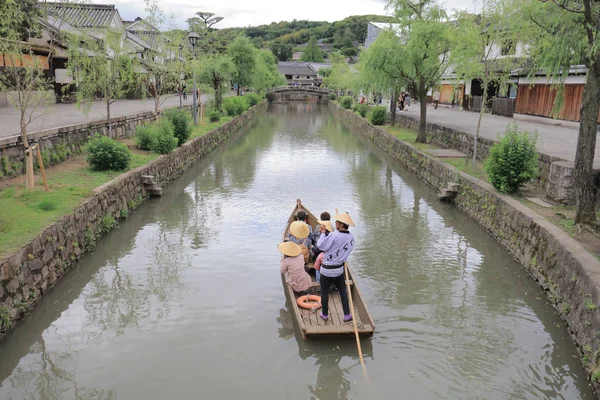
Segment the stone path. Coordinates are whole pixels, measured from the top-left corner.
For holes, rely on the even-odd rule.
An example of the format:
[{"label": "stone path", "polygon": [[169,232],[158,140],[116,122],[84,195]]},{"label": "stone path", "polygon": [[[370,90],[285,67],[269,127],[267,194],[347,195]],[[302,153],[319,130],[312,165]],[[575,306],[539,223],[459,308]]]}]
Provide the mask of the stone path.
[{"label": "stone path", "polygon": [[[27,126],[29,133],[41,130],[71,125],[106,118],[106,105],[103,101],[98,101],[93,103],[87,115],[74,104],[55,104],[49,106],[44,110],[35,115],[40,116]],[[154,104],[153,99],[148,99],[144,100],[119,100],[111,105],[111,117],[121,116],[154,110]],[[13,107],[0,108],[0,138],[19,135],[20,129],[20,115]],[[179,105],[179,99],[176,95],[167,99],[163,104],[161,108],[165,108],[174,107]],[[188,100],[183,102],[184,105],[192,105],[192,97],[188,96]],[[209,97],[205,95],[201,95],[201,101],[206,102]]]},{"label": "stone path", "polygon": [[[503,133],[508,124],[516,122],[521,129],[531,131],[537,131],[539,135],[538,142],[538,152],[563,158],[570,161],[574,161],[578,133],[579,123],[519,115],[511,118],[487,114],[483,117],[480,136],[497,141],[499,134]],[[427,113],[427,122],[434,123],[475,135],[479,113],[461,110],[456,107],[452,109],[440,105],[436,111],[432,106],[428,106]],[[418,118],[420,114],[419,105],[412,103],[410,109],[402,114]],[[595,164],[600,167],[600,141],[596,143]]]}]

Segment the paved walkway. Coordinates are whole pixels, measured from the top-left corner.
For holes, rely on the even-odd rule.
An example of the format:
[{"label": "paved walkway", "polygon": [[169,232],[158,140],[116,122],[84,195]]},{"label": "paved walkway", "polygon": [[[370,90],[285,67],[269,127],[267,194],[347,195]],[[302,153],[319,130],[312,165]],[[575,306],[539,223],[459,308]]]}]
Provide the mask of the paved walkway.
[{"label": "paved walkway", "polygon": [[[106,104],[102,101],[95,101],[92,105],[87,115],[74,104],[56,104],[49,106],[45,110],[34,115],[40,115],[35,120],[28,125],[28,133],[42,130],[71,125],[106,118]],[[111,117],[123,116],[136,113],[154,110],[154,102],[152,98],[144,100],[119,100],[111,105]],[[12,107],[0,108],[0,138],[19,135],[20,131],[20,114]],[[160,109],[179,106],[179,99],[176,95],[167,99]],[[192,97],[188,96],[188,100],[183,102],[184,105],[192,105]],[[202,102],[206,102],[209,98],[205,95],[200,95]]]},{"label": "paved walkway", "polygon": [[[517,115],[513,118],[485,114],[482,120],[480,136],[494,140],[498,140],[498,135],[503,133],[508,124],[516,122],[520,129],[538,133],[538,152],[559,157],[569,160],[574,161],[578,133],[579,123],[536,117]],[[451,108],[440,105],[436,111],[432,106],[428,106],[427,113],[427,122],[433,123],[475,135],[476,131],[479,113],[461,110],[457,107]],[[410,109],[402,114],[418,118],[420,114],[419,104],[411,104]],[[595,164],[600,165],[600,142],[596,143]]]}]

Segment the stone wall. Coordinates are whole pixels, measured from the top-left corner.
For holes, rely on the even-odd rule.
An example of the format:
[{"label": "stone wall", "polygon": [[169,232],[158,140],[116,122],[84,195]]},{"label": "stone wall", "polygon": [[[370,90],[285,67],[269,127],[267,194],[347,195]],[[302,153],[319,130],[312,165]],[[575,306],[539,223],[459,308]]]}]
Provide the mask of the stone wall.
[{"label": "stone wall", "polygon": [[[428,141],[442,147],[453,149],[466,153],[473,147],[473,136],[467,133],[433,123],[427,123],[427,135]],[[560,158],[540,153],[539,155],[538,164],[540,175],[538,179],[540,185],[545,187],[549,178],[551,164],[554,162],[561,162],[566,160]],[[410,129],[418,131],[419,125],[419,120],[401,113],[396,113],[396,119],[397,125]],[[479,136],[478,141],[478,160],[483,161],[487,158],[491,147],[496,142]]]},{"label": "stone wall", "polygon": [[[109,136],[108,129],[109,124],[105,119],[34,132],[28,134],[29,144],[40,143],[45,166],[55,165],[65,160],[72,154],[80,154],[89,137],[97,133]],[[3,138],[0,138],[0,180],[24,174],[24,152],[20,135]],[[111,138],[122,138],[133,134],[138,125],[153,122],[156,118],[153,112],[145,112],[131,115],[111,118],[110,123],[112,129]],[[184,109],[190,110],[191,106],[184,106]]]},{"label": "stone wall", "polygon": [[369,139],[438,191],[449,182],[457,182],[461,187],[453,203],[481,225],[520,262],[545,290],[548,298],[557,309],[561,317],[568,325],[569,332],[580,349],[583,364],[592,378],[594,387],[598,393],[600,372],[600,298],[600,262],[566,233],[512,197],[500,194],[490,185],[458,170],[452,166],[421,152],[408,143],[403,142],[387,133],[384,129],[374,126],[364,119],[332,102],[330,108],[342,122]]},{"label": "stone wall", "polygon": [[16,253],[0,260],[0,338],[4,335],[9,328],[40,300],[43,295],[74,265],[83,253],[92,249],[99,238],[113,228],[118,221],[124,219],[134,209],[140,206],[149,195],[142,183],[142,175],[153,175],[159,185],[163,187],[183,174],[190,166],[236,134],[248,127],[266,110],[267,102],[265,101],[240,116],[201,137],[195,138],[181,146],[170,154],[161,156],[156,160],[146,165],[129,171],[96,189],[93,196],[87,199],[73,212],[46,229],[38,236]]}]

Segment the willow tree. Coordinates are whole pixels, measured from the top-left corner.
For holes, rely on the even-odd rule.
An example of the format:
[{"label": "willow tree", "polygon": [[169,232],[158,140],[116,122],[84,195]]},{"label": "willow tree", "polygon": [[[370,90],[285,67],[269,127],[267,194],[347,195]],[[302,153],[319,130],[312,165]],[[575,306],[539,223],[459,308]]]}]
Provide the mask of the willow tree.
[{"label": "willow tree", "polygon": [[522,28],[521,37],[528,45],[534,68],[545,71],[558,89],[554,110],[555,114],[564,105],[564,83],[572,65],[586,65],[587,75],[581,104],[580,123],[575,157],[574,180],[576,207],[575,223],[582,223],[596,221],[595,207],[596,187],[594,180],[593,167],[595,152],[598,115],[600,104],[600,8],[596,0],[555,0],[551,1],[537,1],[515,2],[524,23]]},{"label": "willow tree", "polygon": [[396,32],[390,29],[386,29],[380,34],[372,45],[361,54],[358,65],[360,80],[369,91],[376,91],[382,93],[387,93],[391,92],[390,111],[391,115],[391,125],[395,125],[396,111],[396,100],[401,90],[405,87],[410,84],[410,78],[404,68],[404,61],[402,57],[402,43]]},{"label": "willow tree", "polygon": [[440,79],[446,69],[450,50],[450,27],[445,9],[434,0],[391,0],[388,4],[389,8],[395,12],[399,26],[399,34],[403,43],[398,55],[402,61],[401,69],[408,88],[416,95],[416,99],[420,102],[420,116],[419,131],[416,142],[426,143],[426,116],[427,110],[426,101],[427,93]]},{"label": "willow tree", "polygon": [[263,92],[270,88],[287,84],[286,83],[286,78],[278,71],[277,64],[277,59],[273,53],[269,50],[259,50],[256,52],[255,73],[251,84],[252,88],[259,92]]},{"label": "willow tree", "polygon": [[456,16],[456,22],[452,30],[450,64],[457,80],[470,81],[474,79],[481,81],[483,88],[482,102],[474,141],[472,166],[474,170],[476,164],[478,139],[482,120],[487,108],[489,97],[489,89],[493,85],[504,91],[510,81],[511,71],[519,67],[524,59],[517,56],[518,29],[513,24],[515,20],[502,4],[486,1],[479,15],[460,13]]},{"label": "willow tree", "polygon": [[111,115],[111,105],[119,99],[123,98],[131,86],[135,84],[134,63],[129,51],[123,44],[124,33],[120,31],[106,30],[102,40],[83,35],[71,34],[69,41],[69,60],[67,66],[69,73],[74,77],[77,88],[77,102],[79,106],[84,106],[84,110],[88,111],[99,92],[103,96],[106,107],[107,122],[110,136],[112,132],[110,121]]},{"label": "willow tree", "polygon": [[237,85],[237,94],[240,95],[240,90],[241,86],[249,86],[252,82],[256,66],[256,49],[247,36],[238,36],[230,43],[227,49],[227,53],[230,57],[235,67],[235,72],[233,78],[234,81]]},{"label": "willow tree", "polygon": [[0,64],[3,68],[0,74],[0,91],[6,95],[11,105],[20,113],[20,133],[26,156],[26,185],[28,189],[33,189],[33,153],[29,144],[27,128],[30,123],[44,113],[44,106],[53,102],[53,97],[47,94],[52,88],[46,74],[56,44],[53,37],[45,49],[47,55],[39,55],[39,48],[31,44],[31,39],[37,37],[41,29],[39,24],[40,10],[37,6],[35,1],[27,0],[21,2],[10,0],[0,0]]},{"label": "willow tree", "polygon": [[229,56],[221,54],[217,54],[206,57],[203,57],[201,61],[194,67],[197,72],[197,78],[199,79],[200,83],[208,87],[214,92],[215,100],[215,108],[220,111],[222,108],[222,99],[224,91],[229,87],[229,83],[236,71],[236,67]]}]

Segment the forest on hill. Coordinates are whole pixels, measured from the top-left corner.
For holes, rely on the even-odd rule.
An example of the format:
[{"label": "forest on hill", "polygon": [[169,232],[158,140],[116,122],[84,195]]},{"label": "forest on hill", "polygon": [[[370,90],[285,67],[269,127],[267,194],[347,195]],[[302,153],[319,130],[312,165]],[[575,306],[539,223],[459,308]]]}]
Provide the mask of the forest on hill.
[{"label": "forest on hill", "polygon": [[243,34],[250,38],[254,45],[259,48],[270,49],[280,61],[291,59],[293,51],[302,50],[302,46],[306,45],[311,38],[318,40],[322,47],[329,47],[334,51],[339,51],[346,56],[354,56],[358,54],[358,46],[364,43],[367,33],[368,22],[393,22],[394,18],[389,16],[373,15],[349,16],[343,20],[334,22],[298,20],[277,22],[253,27],[214,29],[191,24],[189,29],[197,32],[201,37],[199,48],[207,52],[224,51],[228,43],[238,35]]}]

